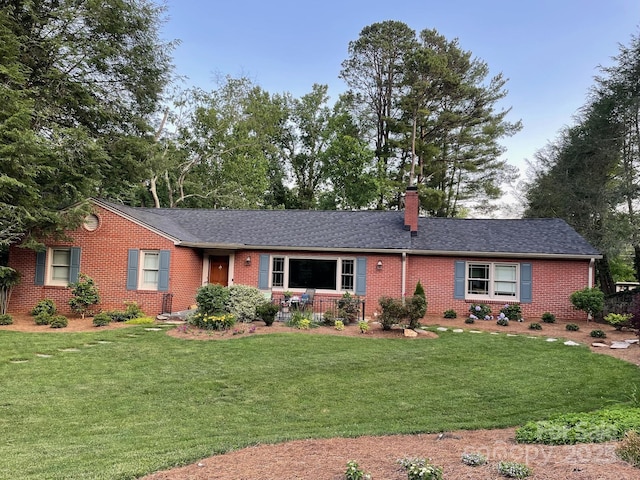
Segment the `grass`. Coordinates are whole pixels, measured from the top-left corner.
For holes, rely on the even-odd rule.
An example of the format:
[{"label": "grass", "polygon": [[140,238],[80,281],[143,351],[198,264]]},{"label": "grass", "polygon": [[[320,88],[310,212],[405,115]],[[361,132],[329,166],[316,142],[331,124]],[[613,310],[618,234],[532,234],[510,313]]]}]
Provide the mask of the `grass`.
[{"label": "grass", "polygon": [[209,455],[253,444],[278,442],[298,438],[427,432],[512,426],[562,413],[588,411],[628,400],[630,386],[640,383],[640,371],[634,366],[605,355],[593,355],[587,348],[566,346],[523,337],[482,334],[442,334],[440,339],[411,341],[291,334],[240,337],[222,341],[185,341],[139,327],[92,333],[32,334],[0,331],[0,434],[4,447],[0,478],[32,479],[124,479],[191,462]]}]

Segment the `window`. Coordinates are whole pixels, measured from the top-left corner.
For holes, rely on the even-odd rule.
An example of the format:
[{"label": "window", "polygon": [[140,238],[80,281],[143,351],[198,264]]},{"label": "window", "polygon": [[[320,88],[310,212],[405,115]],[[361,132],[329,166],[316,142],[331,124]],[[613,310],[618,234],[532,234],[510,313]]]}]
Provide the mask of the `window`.
[{"label": "window", "polygon": [[272,274],[272,287],[284,287],[284,267],[285,261],[284,257],[273,257]]},{"label": "window", "polygon": [[342,263],[341,288],[341,290],[346,291],[354,291],[354,260],[343,260]]},{"label": "window", "polygon": [[471,299],[489,299],[518,300],[518,279],[519,273],[518,264],[490,263],[467,263],[466,293],[465,297]]},{"label": "window", "polygon": [[60,285],[67,286],[70,280],[71,258],[71,252],[70,248],[52,248],[50,256],[51,262],[49,271],[50,273],[48,284],[51,285]]},{"label": "window", "polygon": [[142,272],[141,273],[141,283],[140,288],[146,290],[157,290],[158,286],[159,270],[159,251],[142,251],[143,259],[141,263]]},{"label": "window", "polygon": [[355,284],[355,259],[330,258],[271,257],[271,287],[289,289],[299,289],[314,288],[318,290],[339,291],[353,291]]}]

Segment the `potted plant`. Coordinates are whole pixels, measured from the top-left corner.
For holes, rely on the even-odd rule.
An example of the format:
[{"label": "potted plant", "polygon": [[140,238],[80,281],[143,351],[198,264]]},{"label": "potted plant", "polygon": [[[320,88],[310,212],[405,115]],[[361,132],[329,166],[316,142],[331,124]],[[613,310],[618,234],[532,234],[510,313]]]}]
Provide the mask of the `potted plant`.
[{"label": "potted plant", "polygon": [[266,326],[271,326],[275,320],[275,318],[279,310],[278,306],[270,302],[266,302],[256,307],[256,313],[259,318],[264,322]]}]

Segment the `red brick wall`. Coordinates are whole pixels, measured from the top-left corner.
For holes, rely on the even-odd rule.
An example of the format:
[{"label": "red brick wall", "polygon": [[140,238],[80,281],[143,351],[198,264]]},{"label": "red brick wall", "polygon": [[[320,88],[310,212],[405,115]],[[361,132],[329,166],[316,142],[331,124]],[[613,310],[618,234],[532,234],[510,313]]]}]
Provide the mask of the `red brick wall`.
[{"label": "red brick wall", "polygon": [[[584,312],[574,310],[569,300],[570,293],[588,286],[589,260],[526,260],[532,264],[532,280],[533,302],[529,304],[520,304],[525,319],[529,321],[539,321],[543,312],[550,312],[562,319],[573,320],[586,319]],[[467,316],[469,305],[474,302],[454,299],[454,261],[463,260],[494,261],[514,262],[514,259],[474,259],[447,257],[432,257],[410,256],[408,262],[407,293],[412,294],[419,279],[424,287],[428,303],[428,314],[441,315],[445,310],[453,309],[461,316]],[[505,302],[498,301],[494,302],[484,302],[491,306],[493,312],[497,313]]]},{"label": "red brick wall", "polygon": [[[161,312],[163,293],[173,293],[172,306],[173,311],[187,308],[195,302],[195,292],[201,284],[202,272],[202,256],[196,251],[189,248],[175,247],[173,242],[105,209],[96,206],[95,210],[100,219],[100,224],[97,230],[90,232],[81,227],[75,231],[69,233],[70,241],[47,242],[47,246],[72,246],[81,247],[80,272],[87,274],[96,282],[101,298],[100,308],[104,310],[116,309],[121,310],[125,308],[124,301],[132,301],[138,303],[146,314],[153,315]],[[40,300],[47,298],[53,299],[61,312],[69,313],[68,301],[71,296],[69,288],[50,286],[38,286],[34,285],[36,253],[30,250],[12,247],[9,254],[9,265],[19,271],[22,276],[21,282],[13,291],[9,310],[13,312],[28,312]],[[162,249],[171,251],[169,287],[168,292],[144,291],[140,290],[132,291],[126,290],[128,252],[130,248],[145,249]]]}]

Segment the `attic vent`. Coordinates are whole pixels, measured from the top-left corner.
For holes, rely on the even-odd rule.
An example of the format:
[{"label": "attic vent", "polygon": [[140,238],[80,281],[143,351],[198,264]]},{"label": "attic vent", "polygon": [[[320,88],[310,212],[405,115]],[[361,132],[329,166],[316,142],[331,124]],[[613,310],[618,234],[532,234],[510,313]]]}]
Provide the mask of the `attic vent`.
[{"label": "attic vent", "polygon": [[88,231],[94,231],[98,228],[99,224],[99,218],[94,214],[90,214],[85,217],[83,227]]}]

